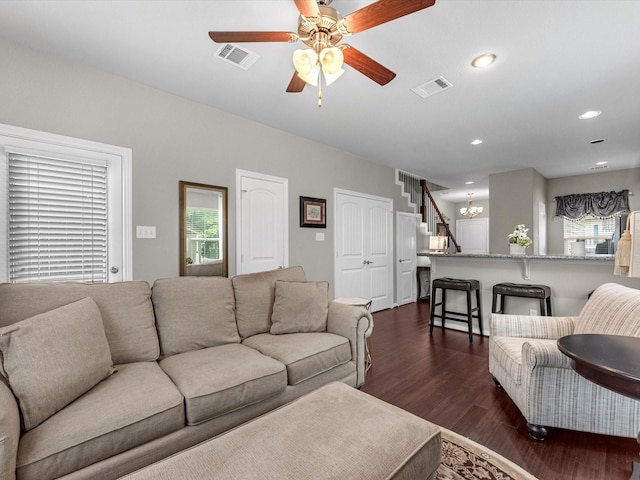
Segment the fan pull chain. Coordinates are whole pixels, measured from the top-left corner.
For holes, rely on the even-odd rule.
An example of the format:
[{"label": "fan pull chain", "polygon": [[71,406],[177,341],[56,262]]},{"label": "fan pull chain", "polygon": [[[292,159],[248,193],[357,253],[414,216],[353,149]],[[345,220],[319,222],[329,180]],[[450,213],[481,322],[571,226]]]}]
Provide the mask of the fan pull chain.
[{"label": "fan pull chain", "polygon": [[319,108],[322,107],[322,76],[321,71],[319,71],[318,76],[318,106]]}]

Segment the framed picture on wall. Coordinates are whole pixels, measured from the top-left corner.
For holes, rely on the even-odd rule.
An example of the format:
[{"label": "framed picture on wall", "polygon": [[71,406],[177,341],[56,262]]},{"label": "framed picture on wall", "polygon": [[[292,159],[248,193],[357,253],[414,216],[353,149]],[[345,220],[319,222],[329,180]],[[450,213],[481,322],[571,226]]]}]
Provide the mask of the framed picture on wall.
[{"label": "framed picture on wall", "polygon": [[300,227],[326,228],[326,200],[324,199],[310,197],[300,196]]},{"label": "framed picture on wall", "polygon": [[447,231],[444,223],[437,223],[436,230],[436,235],[439,236],[447,236]]}]

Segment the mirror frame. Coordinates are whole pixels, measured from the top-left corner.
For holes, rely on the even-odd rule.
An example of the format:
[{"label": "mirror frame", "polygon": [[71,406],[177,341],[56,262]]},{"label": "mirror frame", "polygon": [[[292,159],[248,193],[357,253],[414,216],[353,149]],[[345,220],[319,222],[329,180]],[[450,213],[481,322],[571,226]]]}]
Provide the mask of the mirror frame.
[{"label": "mirror frame", "polygon": [[224,187],[198,183],[183,181],[179,181],[179,263],[179,276],[186,276],[186,225],[187,189],[197,189],[211,191],[221,194],[222,200],[222,215],[219,215],[222,221],[223,259],[223,263],[222,276],[228,277],[228,206],[227,202],[228,194],[228,188]]}]

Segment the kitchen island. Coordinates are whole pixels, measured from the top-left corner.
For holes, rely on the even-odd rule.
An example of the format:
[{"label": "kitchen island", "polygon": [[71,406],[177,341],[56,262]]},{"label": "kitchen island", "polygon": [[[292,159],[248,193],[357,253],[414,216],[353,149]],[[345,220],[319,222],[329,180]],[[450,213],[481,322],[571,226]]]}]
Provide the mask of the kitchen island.
[{"label": "kitchen island", "polygon": [[[431,280],[444,277],[479,280],[483,314],[483,334],[488,335],[490,323],[493,284],[508,282],[526,284],[544,284],[551,288],[552,311],[554,316],[578,316],[590,293],[601,284],[613,282],[640,289],[640,278],[631,278],[614,275],[614,255],[569,256],[565,255],[526,255],[445,253],[430,253],[418,253],[418,257],[428,257],[431,263]],[[539,314],[539,301],[534,299],[508,297],[507,313],[528,314]],[[464,302],[459,292],[450,292],[447,297],[448,309],[465,311]],[[457,322],[447,321],[447,327],[466,331],[466,324]],[[479,334],[476,323],[473,330]]]}]

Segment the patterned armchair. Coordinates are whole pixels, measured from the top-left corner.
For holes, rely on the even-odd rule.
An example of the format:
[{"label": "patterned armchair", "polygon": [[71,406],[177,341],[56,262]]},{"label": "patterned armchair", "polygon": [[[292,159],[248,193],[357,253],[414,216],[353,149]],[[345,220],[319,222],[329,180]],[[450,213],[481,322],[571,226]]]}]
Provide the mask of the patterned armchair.
[{"label": "patterned armchair", "polygon": [[525,417],[531,438],[543,441],[547,434],[547,427],[551,427],[627,437],[636,437],[640,429],[640,401],[623,396],[592,383],[574,372],[567,357],[557,349],[557,339],[569,334],[594,333],[640,337],[640,291],[612,283],[597,287],[578,317],[551,317],[499,314],[492,314],[489,361],[489,369],[497,386],[504,389]]}]

